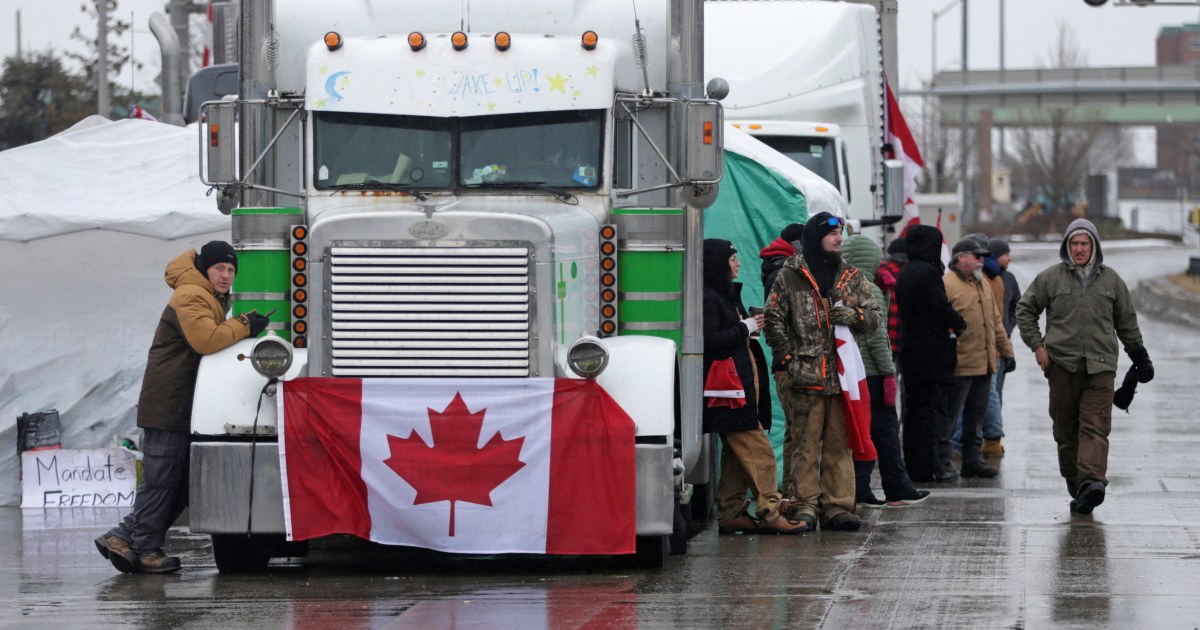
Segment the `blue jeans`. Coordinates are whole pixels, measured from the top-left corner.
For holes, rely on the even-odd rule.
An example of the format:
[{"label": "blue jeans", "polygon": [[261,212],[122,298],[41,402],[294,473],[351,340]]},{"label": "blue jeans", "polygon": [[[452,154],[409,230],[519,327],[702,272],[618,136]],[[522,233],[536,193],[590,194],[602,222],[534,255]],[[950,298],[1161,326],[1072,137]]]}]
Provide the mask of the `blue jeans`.
[{"label": "blue jeans", "polygon": [[985,440],[1002,438],[1004,434],[1002,427],[1002,390],[1004,382],[1005,372],[1001,369],[993,375],[989,396],[987,410],[984,417],[982,431],[982,436]]}]

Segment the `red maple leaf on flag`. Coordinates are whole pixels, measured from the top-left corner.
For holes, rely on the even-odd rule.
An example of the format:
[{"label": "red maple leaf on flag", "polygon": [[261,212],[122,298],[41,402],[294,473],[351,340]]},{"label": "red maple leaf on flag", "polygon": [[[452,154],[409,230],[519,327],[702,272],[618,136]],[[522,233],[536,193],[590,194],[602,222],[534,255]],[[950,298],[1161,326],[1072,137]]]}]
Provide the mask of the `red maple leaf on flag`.
[{"label": "red maple leaf on flag", "polygon": [[519,458],[525,437],[505,440],[498,431],[481,449],[478,445],[486,408],[472,414],[458,392],[443,412],[428,408],[433,445],[427,445],[416,431],[411,431],[408,437],[387,436],[391,457],[384,462],[417,491],[414,505],[450,500],[449,536],[455,536],[454,502],[461,501],[491,507],[490,492],[526,465]]}]

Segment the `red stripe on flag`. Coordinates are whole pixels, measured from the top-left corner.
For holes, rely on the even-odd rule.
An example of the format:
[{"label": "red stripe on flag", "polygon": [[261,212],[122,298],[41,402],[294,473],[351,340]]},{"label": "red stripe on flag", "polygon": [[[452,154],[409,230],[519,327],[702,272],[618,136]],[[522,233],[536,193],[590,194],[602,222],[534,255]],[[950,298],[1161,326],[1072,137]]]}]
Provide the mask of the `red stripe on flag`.
[{"label": "red stripe on flag", "polygon": [[362,384],[360,379],[298,378],[284,383],[284,411],[285,425],[281,437],[286,454],[288,501],[290,505],[292,540],[303,540],[338,533],[352,534],[369,540],[371,529],[371,518],[368,510],[367,491],[361,475],[360,433]]},{"label": "red stripe on flag", "polygon": [[629,554],[635,551],[636,523],[636,480],[635,427],[633,422],[614,400],[593,380],[556,379],[552,427],[550,481],[546,550],[547,554]]}]

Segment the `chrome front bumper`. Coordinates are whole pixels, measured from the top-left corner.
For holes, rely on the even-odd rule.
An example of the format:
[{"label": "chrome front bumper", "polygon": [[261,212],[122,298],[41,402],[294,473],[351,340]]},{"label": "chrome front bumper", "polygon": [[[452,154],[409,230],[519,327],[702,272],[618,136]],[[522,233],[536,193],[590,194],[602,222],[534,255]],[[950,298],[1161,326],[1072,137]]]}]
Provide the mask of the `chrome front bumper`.
[{"label": "chrome front bumper", "polygon": [[[255,446],[253,473],[253,497],[251,501],[251,447],[250,443],[210,442],[194,442],[191,447],[189,516],[191,531],[195,533],[246,533],[248,521],[250,533],[285,533],[281,479],[277,443],[260,443]],[[637,444],[636,452],[637,496],[637,534],[671,534],[674,511],[673,453],[669,445]]]}]

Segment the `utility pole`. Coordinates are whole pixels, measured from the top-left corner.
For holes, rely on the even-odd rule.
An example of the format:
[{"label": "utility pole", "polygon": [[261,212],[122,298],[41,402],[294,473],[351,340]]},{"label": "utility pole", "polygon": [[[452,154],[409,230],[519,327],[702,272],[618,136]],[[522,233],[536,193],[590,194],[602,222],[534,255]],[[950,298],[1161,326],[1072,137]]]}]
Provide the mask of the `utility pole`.
[{"label": "utility pole", "polygon": [[[967,225],[967,216],[973,216],[974,213],[970,211],[971,197],[970,187],[968,183],[968,161],[970,153],[968,145],[968,117],[967,98],[965,93],[961,100],[960,113],[960,184],[962,189],[960,215],[961,225]],[[961,5],[962,24],[961,43],[961,68],[965,85],[967,79],[968,65],[968,0],[962,0]]]},{"label": "utility pole", "polygon": [[102,116],[108,117],[111,113],[108,77],[108,51],[107,38],[108,32],[107,23],[108,13],[107,0],[97,0],[96,4],[98,20],[97,47],[98,56],[95,74],[97,83],[97,113]]},{"label": "utility pole", "polygon": [[[1005,80],[1005,0],[999,0],[999,67],[1002,84]],[[1005,127],[1001,125],[997,127],[998,133],[998,138],[999,160],[1002,166],[1006,161],[1005,134]]]},{"label": "utility pole", "polygon": [[21,46],[21,14],[20,10],[16,10],[16,46],[17,58],[19,59],[23,58]]}]

